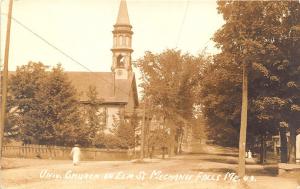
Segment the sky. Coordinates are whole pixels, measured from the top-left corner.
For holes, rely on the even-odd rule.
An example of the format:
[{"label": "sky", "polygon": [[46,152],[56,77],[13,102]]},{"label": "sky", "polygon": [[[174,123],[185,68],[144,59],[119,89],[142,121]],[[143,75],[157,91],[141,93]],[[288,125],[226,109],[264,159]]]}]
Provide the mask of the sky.
[{"label": "sky", "polygon": [[[30,61],[42,62],[50,67],[60,63],[66,71],[78,71],[109,72],[112,64],[112,31],[117,17],[120,0],[14,0],[13,9],[13,17],[25,26],[31,30],[34,34],[28,31],[15,21],[12,21],[10,54],[9,61],[9,70],[15,70],[17,66],[26,64]],[[215,31],[223,25],[223,21],[222,16],[217,13],[216,6],[216,2],[211,0],[127,0],[127,5],[129,14],[130,22],[133,27],[133,36],[132,47],[134,51],[131,59],[136,60],[142,57],[145,51],[150,51],[158,53],[168,48],[175,48],[195,55],[202,52],[206,48],[206,53],[213,53],[217,52],[211,39]],[[1,57],[3,63],[6,25],[6,16],[8,8],[8,0],[2,0],[1,9]],[[36,35],[40,36],[57,48],[72,57],[76,62],[71,60],[37,37]],[[138,70],[136,74],[139,75]]]}]

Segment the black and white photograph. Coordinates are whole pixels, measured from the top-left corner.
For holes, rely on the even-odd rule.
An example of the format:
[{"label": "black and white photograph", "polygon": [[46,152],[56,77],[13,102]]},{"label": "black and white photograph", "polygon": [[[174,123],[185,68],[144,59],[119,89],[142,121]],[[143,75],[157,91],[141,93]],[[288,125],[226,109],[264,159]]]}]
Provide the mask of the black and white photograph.
[{"label": "black and white photograph", "polygon": [[300,0],[7,0],[0,0],[0,189],[281,189],[300,189]]}]

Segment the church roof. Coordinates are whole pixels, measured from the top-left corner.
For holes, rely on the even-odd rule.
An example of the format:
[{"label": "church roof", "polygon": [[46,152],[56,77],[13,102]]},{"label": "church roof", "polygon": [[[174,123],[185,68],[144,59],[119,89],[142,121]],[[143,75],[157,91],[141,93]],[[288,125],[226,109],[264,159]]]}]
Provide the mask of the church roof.
[{"label": "church roof", "polygon": [[121,0],[119,8],[118,16],[117,18],[116,25],[130,25],[130,23],[128,13],[127,5],[126,0]]},{"label": "church roof", "polygon": [[129,102],[130,92],[132,92],[135,100],[135,105],[138,106],[138,99],[134,74],[130,74],[129,79],[114,79],[114,72],[64,72],[67,74],[68,78],[77,91],[79,95],[79,100],[82,102],[88,102],[89,100],[87,93],[90,86],[96,88],[97,96],[97,100],[99,100],[103,103],[110,104],[125,104]]}]

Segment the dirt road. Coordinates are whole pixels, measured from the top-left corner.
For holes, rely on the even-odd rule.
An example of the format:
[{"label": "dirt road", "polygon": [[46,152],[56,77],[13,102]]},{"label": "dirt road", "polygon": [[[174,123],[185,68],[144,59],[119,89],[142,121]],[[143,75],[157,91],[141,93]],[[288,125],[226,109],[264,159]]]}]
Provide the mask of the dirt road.
[{"label": "dirt road", "polygon": [[73,166],[71,161],[66,161],[22,159],[5,159],[7,169],[1,170],[1,184],[2,188],[21,189],[54,189],[58,188],[79,189],[97,189],[158,189],[216,189],[220,188],[225,189],[241,188],[252,189],[276,189],[280,188],[289,189],[298,189],[300,185],[295,177],[284,176],[278,178],[275,165],[262,166],[251,163],[247,165],[247,173],[248,177],[243,178],[244,182],[238,179],[234,173],[237,166],[237,153],[228,151],[220,153],[210,153],[188,154],[164,160],[160,159],[146,159],[145,162],[133,161],[82,162],[79,166]]}]

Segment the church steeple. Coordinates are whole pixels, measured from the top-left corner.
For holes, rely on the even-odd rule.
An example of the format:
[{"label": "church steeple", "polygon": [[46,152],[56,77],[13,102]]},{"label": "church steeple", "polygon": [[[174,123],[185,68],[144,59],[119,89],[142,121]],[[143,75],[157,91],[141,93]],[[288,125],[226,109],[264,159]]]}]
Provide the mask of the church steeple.
[{"label": "church steeple", "polygon": [[116,25],[130,25],[129,17],[128,15],[127,4],[125,0],[121,0],[119,8],[118,16],[117,18]]},{"label": "church steeple", "polygon": [[132,72],[131,61],[131,54],[133,51],[131,47],[132,36],[133,32],[131,31],[132,27],[130,24],[128,13],[126,0],[121,0],[117,19],[116,23],[114,26],[114,30],[112,31],[113,35],[113,47],[111,50],[113,54],[112,72],[113,71],[114,73],[115,71],[116,79],[127,79],[130,72],[131,73]]}]

